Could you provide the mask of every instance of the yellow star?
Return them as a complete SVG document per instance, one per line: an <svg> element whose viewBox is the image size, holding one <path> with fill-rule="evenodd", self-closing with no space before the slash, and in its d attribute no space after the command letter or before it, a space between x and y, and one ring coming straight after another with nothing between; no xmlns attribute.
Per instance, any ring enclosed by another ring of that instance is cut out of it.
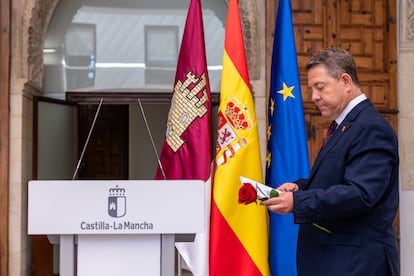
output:
<svg viewBox="0 0 414 276"><path fill-rule="evenodd" d="M288 97L290 97L295 98L295 97L292 92L292 90L293 90L295 86L288 87L285 82L284 84L283 82L283 89L279 91L278 92L278 93L283 95L283 98L285 102Z"/></svg>
<svg viewBox="0 0 414 276"><path fill-rule="evenodd" d="M267 167L268 169L270 167L271 161L271 152L268 152L267 155L266 159Z"/></svg>
<svg viewBox="0 0 414 276"><path fill-rule="evenodd" d="M271 103L270 108L269 108L271 112L271 116L273 117L274 107L275 109L274 104L275 106L275 102L273 98L271 98Z"/></svg>
<svg viewBox="0 0 414 276"><path fill-rule="evenodd" d="M271 126L269 123L267 130L267 136L268 142L270 140L271 136Z"/></svg>

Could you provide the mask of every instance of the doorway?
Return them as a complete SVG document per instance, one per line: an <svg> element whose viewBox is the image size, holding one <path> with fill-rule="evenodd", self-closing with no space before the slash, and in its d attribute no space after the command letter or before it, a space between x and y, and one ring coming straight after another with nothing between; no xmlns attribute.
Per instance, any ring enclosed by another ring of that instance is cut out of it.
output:
<svg viewBox="0 0 414 276"><path fill-rule="evenodd" d="M34 142L33 179L44 180L50 179L61 180L75 179L84 180L117 180L140 179L153 179L156 171L157 159L154 150L159 152L164 139L165 126L170 104L171 93L158 95L137 93L127 95L103 93L67 93L67 100L59 100L42 97L35 98L34 119ZM50 244L47 236L34 236L32 239L33 275L58 275L59 269L59 248ZM144 122L144 114L150 126L155 148L151 144ZM142 101L143 113L139 110L138 99ZM104 103L99 107L100 99Z"/></svg>
<svg viewBox="0 0 414 276"><path fill-rule="evenodd" d="M97 119L92 130L88 144L86 145L87 138L91 130L97 109L96 105L88 105L79 105L79 115L78 156L81 156L84 147L86 147L77 175L77 179L88 180L96 179L97 180L128 180L128 140L129 126L128 105L102 105L97 115Z"/></svg>

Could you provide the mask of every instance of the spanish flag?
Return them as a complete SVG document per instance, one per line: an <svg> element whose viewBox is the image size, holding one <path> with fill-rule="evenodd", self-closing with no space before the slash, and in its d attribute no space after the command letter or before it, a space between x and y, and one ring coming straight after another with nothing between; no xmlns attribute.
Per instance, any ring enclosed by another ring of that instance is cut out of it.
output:
<svg viewBox="0 0 414 276"><path fill-rule="evenodd" d="M212 193L210 229L210 249L209 263L210 275L219 276L270 275L268 260L268 237L267 212L265 208L258 204L243 205L238 203L238 192L241 186L240 175L254 180L263 183L257 124L252 94L250 89L240 17L237 0L230 0L227 20L223 64L220 103L218 114L218 122L214 179Z"/></svg>

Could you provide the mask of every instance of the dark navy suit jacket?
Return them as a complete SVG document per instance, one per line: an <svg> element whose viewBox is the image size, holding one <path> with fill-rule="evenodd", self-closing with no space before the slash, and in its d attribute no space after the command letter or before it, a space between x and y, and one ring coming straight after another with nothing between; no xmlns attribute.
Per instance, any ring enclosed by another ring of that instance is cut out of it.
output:
<svg viewBox="0 0 414 276"><path fill-rule="evenodd" d="M399 205L398 192L398 172L399 168L398 145L395 133L379 112L377 112L369 100L365 100L354 107L320 151L310 173L310 178L296 181L301 189L294 193L294 212L295 222L300 224L298 240L297 263L299 276L327 276L356 275L366 276L399 275L399 257L393 223ZM315 223L331 232L330 234L311 223Z"/></svg>

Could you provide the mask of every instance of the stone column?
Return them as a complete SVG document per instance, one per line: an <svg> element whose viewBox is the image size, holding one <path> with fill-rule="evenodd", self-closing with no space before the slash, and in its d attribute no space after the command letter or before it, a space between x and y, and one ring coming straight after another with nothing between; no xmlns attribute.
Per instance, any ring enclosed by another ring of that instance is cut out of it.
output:
<svg viewBox="0 0 414 276"><path fill-rule="evenodd" d="M398 107L399 111L398 120L398 129L400 149L400 228L401 239L400 241L401 263L401 275L411 275L414 271L414 264L410 258L414 252L414 221L412 218L412 211L414 208L414 133L413 129L414 123L414 30L414 0L401 0L399 3L399 35L398 48L399 52L398 59Z"/></svg>

